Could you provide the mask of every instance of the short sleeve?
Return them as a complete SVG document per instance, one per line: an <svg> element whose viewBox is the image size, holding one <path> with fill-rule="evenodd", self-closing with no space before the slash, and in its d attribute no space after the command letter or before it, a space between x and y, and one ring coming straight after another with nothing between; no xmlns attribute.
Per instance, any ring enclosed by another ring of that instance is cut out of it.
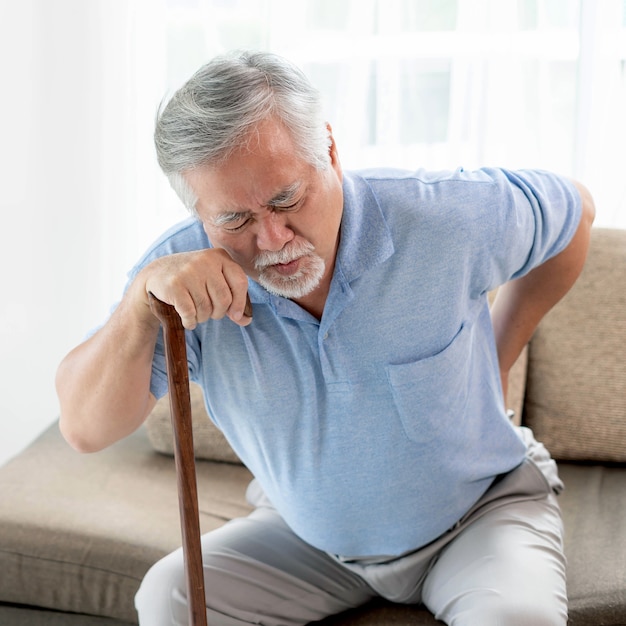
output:
<svg viewBox="0 0 626 626"><path fill-rule="evenodd" d="M484 169L482 173L490 179L492 184L481 188L482 200L474 198L475 202L482 202L480 234L475 258L474 290L484 293L510 280L519 278L558 254L568 245L575 233L580 220L582 203L578 191L568 179L540 170L526 170L512 171L500 169Z"/></svg>
<svg viewBox="0 0 626 626"><path fill-rule="evenodd" d="M513 189L518 211L527 211L532 217L528 222L533 229L530 247L522 265L511 273L510 279L519 278L561 252L569 243L573 237L580 221L582 204L578 191L570 181L562 177L540 171L530 171L508 172L504 171L505 175Z"/></svg>

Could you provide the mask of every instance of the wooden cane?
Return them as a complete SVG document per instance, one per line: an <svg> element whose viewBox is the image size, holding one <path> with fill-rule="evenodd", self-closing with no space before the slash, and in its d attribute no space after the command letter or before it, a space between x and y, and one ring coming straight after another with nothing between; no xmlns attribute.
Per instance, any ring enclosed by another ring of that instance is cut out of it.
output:
<svg viewBox="0 0 626 626"><path fill-rule="evenodd" d="M171 417L174 436L174 447L183 548L184 562L188 594L189 626L207 626L205 593L201 550L199 516L194 452L188 370L184 329L180 317L173 306L163 302L150 293L149 298L151 310L161 323L163 328L169 389Z"/></svg>

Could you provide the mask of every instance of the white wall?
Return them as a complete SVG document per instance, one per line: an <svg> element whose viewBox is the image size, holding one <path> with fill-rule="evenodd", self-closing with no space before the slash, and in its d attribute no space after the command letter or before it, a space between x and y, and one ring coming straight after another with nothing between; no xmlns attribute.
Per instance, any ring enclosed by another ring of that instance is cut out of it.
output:
<svg viewBox="0 0 626 626"><path fill-rule="evenodd" d="M0 328L0 463L19 451L56 418L58 408L54 385L55 368L62 357L102 317L111 298L112 286L102 284L103 247L109 244L100 236L107 222L103 194L101 121L106 87L100 74L101 34L97 1L69 0L0 0L0 76L3 84L0 102L1 143L0 154L0 267L1 277Z"/></svg>
<svg viewBox="0 0 626 626"><path fill-rule="evenodd" d="M0 460L16 452L54 419L57 410L53 384L55 366L63 353L79 336L90 314L89 302L92 296L89 277L94 271L94 246L85 235L93 218L86 201L93 191L93 163L86 162L84 157L88 144L93 141L86 104L93 92L72 80L86 75L87 55L76 50L89 49L89 32L72 28L73 20L65 22L50 15L50 3L25 0L18 3L3 2L0 20L0 70L3 94L0 101L2 124L1 176L0 202L2 239L0 262L2 277L2 296L0 326L1 363L0 424ZM86 297L83 305L64 307L71 289L83 290Z"/></svg>
<svg viewBox="0 0 626 626"><path fill-rule="evenodd" d="M102 321L121 292L127 272L148 244L168 225L187 215L158 170L151 139L155 110L163 94L164 65L159 22L152 18L160 0L0 0L0 393L0 464L16 454L58 417L58 404L54 387L55 370L62 357L83 338L87 331Z"/></svg>

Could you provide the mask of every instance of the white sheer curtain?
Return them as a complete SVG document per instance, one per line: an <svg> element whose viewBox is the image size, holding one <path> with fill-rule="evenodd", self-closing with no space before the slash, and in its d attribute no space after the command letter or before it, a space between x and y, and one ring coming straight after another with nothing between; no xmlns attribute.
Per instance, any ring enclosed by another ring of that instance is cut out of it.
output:
<svg viewBox="0 0 626 626"><path fill-rule="evenodd" d="M345 169L382 165L438 169L489 165L543 167L579 178L591 188L598 202L598 225L626 227L626 178L623 174L626 133L626 4L619 0L264 0L0 0L0 73L3 83L0 113L2 129L0 217L2 221L0 255L3 290L0 318L1 372L0 463L53 420L57 409L53 383L57 361L104 315L123 287L126 271L155 236L186 214L156 166L151 136L157 104L212 55L234 48L250 47L275 51L299 63L322 91Z"/></svg>
<svg viewBox="0 0 626 626"><path fill-rule="evenodd" d="M149 189L135 174L138 141L136 120L143 122L135 96L133 74L137 68L133 2L123 0L0 0L0 74L2 78L0 174L0 270L2 278L2 299L0 306L0 463L18 451L55 419L58 410L54 384L55 370L62 356L84 337L87 330L103 318L124 281L124 271L144 243L137 207L141 188Z"/></svg>
<svg viewBox="0 0 626 626"><path fill-rule="evenodd" d="M136 17L145 38L139 49L151 48L160 60L162 93L178 86L202 63L215 54L238 47L266 48L294 59L323 91L329 120L333 126L345 168L385 165L438 169L492 165L512 167L543 167L581 179L593 190L598 206L598 225L626 227L626 186L621 172L626 132L626 3L621 0L361 0L159 0L136 0ZM143 56L137 69L139 76L145 71L158 81L152 58ZM152 150L147 141L141 148Z"/></svg>

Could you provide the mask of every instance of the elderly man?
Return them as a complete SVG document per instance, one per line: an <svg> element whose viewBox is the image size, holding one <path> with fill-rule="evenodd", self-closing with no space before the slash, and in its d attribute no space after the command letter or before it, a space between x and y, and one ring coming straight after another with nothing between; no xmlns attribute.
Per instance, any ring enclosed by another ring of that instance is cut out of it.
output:
<svg viewBox="0 0 626 626"><path fill-rule="evenodd" d="M548 452L527 430L510 424L503 399L509 370L543 316L571 288L584 263L594 211L592 198L582 185L545 172L490 169L436 173L384 169L343 173L331 128L321 116L318 95L300 71L281 58L262 52L219 57L200 69L160 112L154 137L161 167L194 216L164 233L133 269L124 297L104 325L63 360L57 376L62 431L74 448L94 452L135 431L167 388L162 337L148 303L148 291L176 307L186 327L190 376L203 387L208 411L255 478L247 492L255 511L202 537L209 623L285 625L306 624L381 596L400 603L422 603L444 622L456 625L557 625L568 621L561 520L556 495L562 486ZM187 615L182 554L179 550L152 566L135 598L141 625L186 624ZM486 294L501 287L491 312ZM253 306L253 318L245 313L248 294Z"/></svg>

